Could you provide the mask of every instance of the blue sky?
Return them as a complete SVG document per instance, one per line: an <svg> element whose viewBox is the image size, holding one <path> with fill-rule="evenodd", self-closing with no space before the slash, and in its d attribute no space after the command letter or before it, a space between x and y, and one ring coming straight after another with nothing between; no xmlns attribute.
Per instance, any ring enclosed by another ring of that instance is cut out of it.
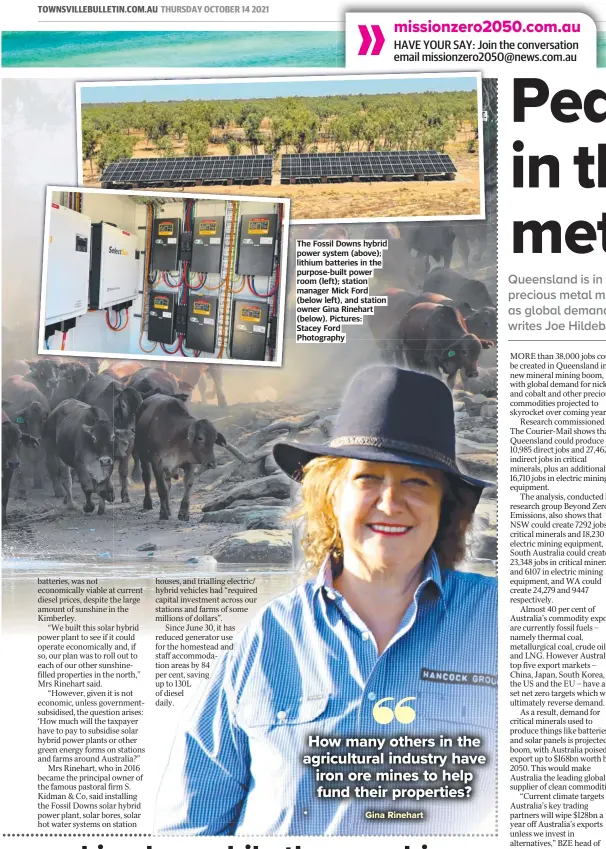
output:
<svg viewBox="0 0 606 849"><path fill-rule="evenodd" d="M127 86L112 85L95 87L81 86L82 103L177 101L190 99L213 100L284 97L289 96L320 96L338 94L373 94L410 93L428 91L439 92L469 90L476 90L476 79L467 77L448 77L444 78L426 77L417 78L340 80L328 77L313 81L303 79L284 82L275 81L259 83L242 82L195 84L174 82L155 85L134 83Z"/></svg>

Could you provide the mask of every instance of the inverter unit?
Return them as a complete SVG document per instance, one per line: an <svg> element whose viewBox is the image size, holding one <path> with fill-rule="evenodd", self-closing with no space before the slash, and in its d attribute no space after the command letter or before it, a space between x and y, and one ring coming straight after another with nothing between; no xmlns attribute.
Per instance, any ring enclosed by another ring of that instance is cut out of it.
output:
<svg viewBox="0 0 606 849"><path fill-rule="evenodd" d="M234 300L232 310L232 318L230 338L230 357L234 359L257 360L262 362L265 358L265 352L268 329L268 319L269 305L260 301L240 300Z"/></svg>
<svg viewBox="0 0 606 849"><path fill-rule="evenodd" d="M277 214L257 214L255 215L242 215L240 223L236 272L240 275L255 275L268 277L272 275L275 243L277 231Z"/></svg>
<svg viewBox="0 0 606 849"><path fill-rule="evenodd" d="M162 292L152 291L149 296L149 304L148 327L147 334L149 341L167 344L172 344L175 340L176 336L175 325L175 294L170 292Z"/></svg>
<svg viewBox="0 0 606 849"><path fill-rule="evenodd" d="M190 292L188 296L187 313L186 346L190 349L213 353L216 347L218 300L217 296L209 296L196 292Z"/></svg>
<svg viewBox="0 0 606 849"><path fill-rule="evenodd" d="M181 218L159 218L154 220L153 232L151 266L153 270L164 270L169 271L178 269L179 259L178 255L181 230Z"/></svg>
<svg viewBox="0 0 606 849"><path fill-rule="evenodd" d="M92 224L92 249L89 296L89 305L91 309L104 309L136 298L139 284L139 264L135 235L104 222Z"/></svg>
<svg viewBox="0 0 606 849"><path fill-rule="evenodd" d="M207 216L205 217L196 217L194 221L192 254L191 263L191 271L205 273L220 273L222 257L224 224L224 216Z"/></svg>
<svg viewBox="0 0 606 849"><path fill-rule="evenodd" d="M50 210L47 236L49 240L46 271L46 289L45 326L86 314L88 307L88 298L91 240L91 220L88 216L52 202Z"/></svg>

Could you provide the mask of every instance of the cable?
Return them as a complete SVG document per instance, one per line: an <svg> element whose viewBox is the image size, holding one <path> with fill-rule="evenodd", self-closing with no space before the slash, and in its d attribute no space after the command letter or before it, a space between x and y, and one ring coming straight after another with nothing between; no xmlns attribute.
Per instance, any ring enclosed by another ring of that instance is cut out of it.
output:
<svg viewBox="0 0 606 849"><path fill-rule="evenodd" d="M106 323L109 328L114 332L120 332L126 329L128 325L129 321L129 315L128 308L126 308L126 320L124 324L122 324L122 319L121 310L120 312L113 310L116 312L117 320L115 325L112 324L109 317L109 307L106 310Z"/></svg>
<svg viewBox="0 0 606 849"><path fill-rule="evenodd" d="M173 278L165 271L160 272L162 276L161 278L165 285L172 289L180 288L181 284L181 279L178 279L176 283L172 282Z"/></svg>
<svg viewBox="0 0 606 849"><path fill-rule="evenodd" d="M205 283L204 285L207 291L216 291L220 289L223 285L225 281L220 279L218 285L216 286L212 286L208 285L207 280L207 276L209 275L206 275Z"/></svg>
<svg viewBox="0 0 606 849"><path fill-rule="evenodd" d="M274 295L270 307L270 335L271 339L268 352L270 361L275 360L277 337L278 307L278 285L281 279L281 252L282 234L283 212L282 204L278 204L278 237L276 247L276 262L275 279L276 283Z"/></svg>
<svg viewBox="0 0 606 849"><path fill-rule="evenodd" d="M246 279L244 275L241 275L239 279L243 281L238 289L233 288L233 284L231 289L232 295L238 294L242 292L245 287L246 283Z"/></svg>
<svg viewBox="0 0 606 849"><path fill-rule="evenodd" d="M180 338L178 344L177 342L177 347L173 350L172 351L167 349L164 343L160 343L160 346L164 352L165 353L169 355L173 355L177 353L179 351L180 345Z"/></svg>
<svg viewBox="0 0 606 849"><path fill-rule="evenodd" d="M230 237L228 251L228 264L225 282L225 288L221 332L221 343L216 358L222 360L226 339L226 327L228 319L228 304L230 292L230 287L233 283L233 262L234 244L239 222L238 216L239 208L239 202L235 201L230 201L232 214L231 219Z"/></svg>
<svg viewBox="0 0 606 849"><path fill-rule="evenodd" d="M197 274L199 283L196 287L191 284L191 274L188 275L188 279L187 286L190 291L198 291L202 289L205 285L208 274L201 275L199 272Z"/></svg>
<svg viewBox="0 0 606 849"><path fill-rule="evenodd" d="M279 279L277 279L274 287L271 291L264 294L257 292L257 291L254 285L254 276L248 276L248 286L250 290L255 296L266 299L272 297L276 293L279 286Z"/></svg>
<svg viewBox="0 0 606 849"><path fill-rule="evenodd" d="M195 352L191 349L187 349L186 345L184 343L184 339L183 335L180 335L179 350L182 356L187 358L187 357L191 356L185 352L188 350L192 350L192 356L195 356Z"/></svg>
<svg viewBox="0 0 606 849"><path fill-rule="evenodd" d="M143 287L141 317L141 329L139 339L139 346L142 351L147 354L153 353L158 345L154 341L152 349L147 349L143 347L142 340L144 335L149 303L148 292L150 282L151 260L153 221L153 204L148 202L147 209L146 232L146 244L145 259L143 279L144 284ZM158 277L158 272L156 272L155 279L151 286L152 289L156 285Z"/></svg>

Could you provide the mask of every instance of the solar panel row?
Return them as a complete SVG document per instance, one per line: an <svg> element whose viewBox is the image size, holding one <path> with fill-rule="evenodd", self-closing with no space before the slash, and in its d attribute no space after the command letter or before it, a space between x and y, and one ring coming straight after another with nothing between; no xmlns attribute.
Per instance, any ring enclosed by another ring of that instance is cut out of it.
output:
<svg viewBox="0 0 606 849"><path fill-rule="evenodd" d="M129 184L133 183L153 185L162 182L178 183L199 181L209 183L227 180L246 181L271 181L273 161L272 156L260 155L229 157L225 156L130 159L124 159L108 165L101 177L102 184Z"/></svg>
<svg viewBox="0 0 606 849"><path fill-rule="evenodd" d="M394 179L420 176L424 177L453 176L457 169L449 156L432 151L392 151L388 152L291 154L281 156L281 183L326 179ZM161 183L178 184L199 182L203 183L242 182L271 182L273 162L271 155L231 156L125 159L109 164L100 178L104 186L122 184L155 185Z"/></svg>
<svg viewBox="0 0 606 849"><path fill-rule="evenodd" d="M300 154L286 155L282 157L281 177L282 182L300 179L309 179L325 177L329 178L350 176L357 177L377 177L454 174L457 170L449 156L432 151L395 151L389 152L333 154Z"/></svg>

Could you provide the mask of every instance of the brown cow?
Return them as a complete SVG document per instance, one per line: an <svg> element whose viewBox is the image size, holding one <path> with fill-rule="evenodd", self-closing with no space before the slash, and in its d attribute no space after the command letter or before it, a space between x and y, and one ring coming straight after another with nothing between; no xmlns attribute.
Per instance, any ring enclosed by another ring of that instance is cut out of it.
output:
<svg viewBox="0 0 606 849"><path fill-rule="evenodd" d="M24 376L26 374L30 371L30 365L26 360L11 359L2 362L2 382L4 382L8 377L16 375Z"/></svg>
<svg viewBox="0 0 606 849"><path fill-rule="evenodd" d="M14 375L6 379L2 386L2 399L10 402L24 405L30 401L39 400L41 396L49 402L58 384L59 364L51 361L39 361L31 363L30 370L26 375Z"/></svg>
<svg viewBox="0 0 606 849"><path fill-rule="evenodd" d="M469 333L478 336L484 348L492 347L496 342L496 311L494 307L485 307L475 311L466 304L456 304L452 299L433 293L414 293L401 289L389 289L384 292L389 298L388 305L375 307L374 315L369 316L368 324L384 361L390 363L403 364L403 344L401 325L408 311L418 303L430 303L454 307L460 312Z"/></svg>
<svg viewBox="0 0 606 849"><path fill-rule="evenodd" d="M457 309L465 321L468 331L480 338L483 348L491 348L497 343L497 322L496 307L487 306L476 309L471 308L466 302L458 303L446 296L430 292L424 292L417 296L411 305L424 302L451 306Z"/></svg>
<svg viewBox="0 0 606 849"><path fill-rule="evenodd" d="M42 392L38 386L24 376L19 376L15 375L7 379L2 386L2 400L4 406L9 405L15 410L35 401L39 402L50 409L48 397Z"/></svg>
<svg viewBox="0 0 606 849"><path fill-rule="evenodd" d="M368 317L368 326L381 353L381 358L388 363L394 362L399 365L403 365L403 343L400 330L400 326L408 310L417 299L417 293L412 293L403 289L388 289L381 293L388 296L389 301L387 305L375 306L374 313Z"/></svg>

